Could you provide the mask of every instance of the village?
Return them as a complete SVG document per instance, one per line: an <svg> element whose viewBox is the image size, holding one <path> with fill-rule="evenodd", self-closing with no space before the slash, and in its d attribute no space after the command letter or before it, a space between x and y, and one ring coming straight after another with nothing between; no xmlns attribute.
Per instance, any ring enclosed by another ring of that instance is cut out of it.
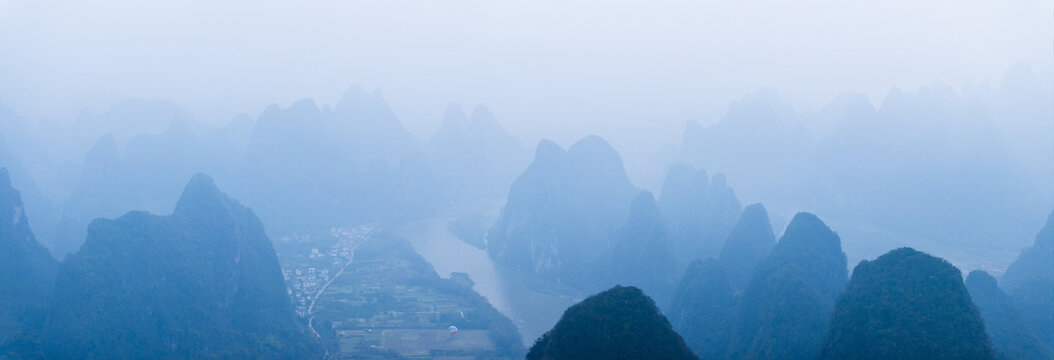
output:
<svg viewBox="0 0 1054 360"><path fill-rule="evenodd" d="M294 235L280 238L279 241L285 243L308 243L315 247L320 244L329 245L327 248L311 247L298 252L286 253L282 260L284 279L288 287L288 292L299 317L306 318L310 315L309 310L321 291L335 278L337 273L353 260L355 247L367 240L378 231L379 227L373 223L349 228L331 228L328 232L314 236L304 235Z"/></svg>

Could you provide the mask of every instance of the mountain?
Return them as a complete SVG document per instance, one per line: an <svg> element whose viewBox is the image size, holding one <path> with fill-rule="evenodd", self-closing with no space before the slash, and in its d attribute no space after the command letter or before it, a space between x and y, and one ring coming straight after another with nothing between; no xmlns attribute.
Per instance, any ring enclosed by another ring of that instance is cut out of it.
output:
<svg viewBox="0 0 1054 360"><path fill-rule="evenodd" d="M431 152L442 151L442 149L455 145L458 141L466 136L467 128L470 122L462 106L456 102L450 102L446 108L441 122L440 127L430 140L428 145Z"/></svg>
<svg viewBox="0 0 1054 360"><path fill-rule="evenodd" d="M813 359L822 344L836 299L843 289L848 276L846 255L842 252L840 238L812 213L798 213L791 221L780 240L768 256L758 265L747 287L743 292L737 314L728 353L730 358Z"/></svg>
<svg viewBox="0 0 1054 360"><path fill-rule="evenodd" d="M39 235L39 239L45 244L51 245L55 237L54 230L59 221L61 211L56 203L41 191L34 180L23 166L20 160L16 158L8 148L6 141L7 134L0 134L0 167L4 168L8 178L12 185L21 190L21 198L25 203L25 211L27 216L34 219L34 223L31 227L34 233Z"/></svg>
<svg viewBox="0 0 1054 360"><path fill-rule="evenodd" d="M113 137L118 145L122 146L133 137L143 134L155 134L164 132L167 126L173 121L188 121L192 118L189 113L174 103L163 100L151 100L139 98L131 98L120 101L100 114L93 113L86 110L79 113L71 124L50 129L52 139L48 145L56 148L61 154L82 154L91 147L94 141L99 138L108 135Z"/></svg>
<svg viewBox="0 0 1054 360"><path fill-rule="evenodd" d="M804 189L811 189L809 176L810 160L816 142L804 126L797 111L772 88L764 88L730 103L724 116L715 124L705 127L693 122L689 123L683 134L679 159L689 164L725 174L736 181L737 192L749 198L784 203L806 200Z"/></svg>
<svg viewBox="0 0 1054 360"><path fill-rule="evenodd" d="M596 136L589 136L578 141L566 151L551 141L543 140L537 146L535 158L528 167L511 185L506 203L499 217L487 233L487 251L492 258L520 269L567 283L597 287L603 284L606 272L603 268L605 251L612 242L612 236L628 217L632 200L640 191L630 183L619 155L606 141Z"/></svg>
<svg viewBox="0 0 1054 360"><path fill-rule="evenodd" d="M617 286L611 289L589 297L567 309L554 328L542 336L531 348L527 356L528 360L554 359L697 359L679 335L673 331L669 322L659 311L652 300L638 288Z"/></svg>
<svg viewBox="0 0 1054 360"><path fill-rule="evenodd" d="M1015 261L1010 265L1002 276L1000 283L1003 288L1012 293L1025 284L1032 281L1047 281L1054 280L1054 211L1048 217L1046 224L1036 236L1033 245L1023 250Z"/></svg>
<svg viewBox="0 0 1054 360"><path fill-rule="evenodd" d="M684 129L678 160L714 173L721 172L734 181L737 195L743 200L764 200L771 210L805 208L838 215L830 220L845 224L843 231L864 234L868 243L890 244L903 243L894 239L924 239L943 246L970 246L998 252L996 244L1010 244L1027 238L1030 225L1043 219L1039 216L1054 199L1053 166L1047 155L1052 145L1050 95L1054 90L1040 82L1044 77L1019 66L1009 73L998 91L958 90L940 85L920 88L916 93L892 88L880 103L873 103L863 94L841 94L817 112L797 111L774 90L762 89L730 104L723 118L711 125L690 122ZM811 134L807 129L811 124L817 129ZM666 213L669 222L674 223L673 215ZM946 214L935 220L931 214Z"/></svg>
<svg viewBox="0 0 1054 360"><path fill-rule="evenodd" d="M173 120L164 132L157 134L141 134L130 139L123 153L122 164L131 184L135 206L127 209L145 210L159 213L165 211L180 195L178 191L182 186L182 179L190 178L197 173L207 173L224 182L230 181L241 159L238 155L238 148L244 147L248 129L243 127L247 125L233 120L230 125L215 128L205 127L195 130L191 122L182 120Z"/></svg>
<svg viewBox="0 0 1054 360"><path fill-rule="evenodd" d="M709 189L709 176L705 170L698 170L687 164L678 162L671 165L668 170L662 186L658 202L660 208L667 221L670 236L679 264L686 264L697 258L704 258L704 250L707 244L702 237L702 206L706 200L706 194Z"/></svg>
<svg viewBox="0 0 1054 360"><path fill-rule="evenodd" d="M1017 259L1011 264L1003 275L1000 284L1013 299L1029 325L1036 334L1046 345L1048 349L1054 349L1054 213L1051 213L1047 220L1046 224L1035 237L1034 245L1023 250Z"/></svg>
<svg viewBox="0 0 1054 360"><path fill-rule="evenodd" d="M712 258L705 260L697 260L691 263L679 283L668 314L673 327L685 340L688 346L702 359L723 359L730 335L729 329L732 325L732 319L737 299L734 294L734 289L721 263Z"/></svg>
<svg viewBox="0 0 1054 360"><path fill-rule="evenodd" d="M332 127L333 134L337 136L346 156L360 166L379 160L392 164L398 162L404 154L421 150L420 141L407 130L399 120L390 105L383 97L380 90L368 91L357 85L348 88L331 113L324 111L323 116Z"/></svg>
<svg viewBox="0 0 1054 360"><path fill-rule="evenodd" d="M38 311L46 302L58 269L58 263L44 247L37 242L29 225L29 220L19 192L12 185L7 168L0 168L0 342L21 330L27 311Z"/></svg>
<svg viewBox="0 0 1054 360"><path fill-rule="evenodd" d="M112 136L107 135L100 138L86 155L82 168L79 182L77 187L63 205L62 215L56 229L56 240L52 247L52 252L60 259L71 253L76 252L83 242L88 223L93 219L101 217L115 217L131 209L127 208L132 205L131 194L125 191L129 188L125 171L116 142Z"/></svg>
<svg viewBox="0 0 1054 360"><path fill-rule="evenodd" d="M677 276L672 251L666 233L666 224L650 192L642 192L633 200L628 218L623 226L616 232L612 245L613 254L609 268L614 278L614 284L637 286L645 291L660 304L668 304L674 289L673 279Z"/></svg>
<svg viewBox="0 0 1054 360"><path fill-rule="evenodd" d="M51 167L55 166L52 156L45 141L34 130L37 125L25 118L20 116L0 99L0 134L5 144L5 151L10 152L10 156L19 159L23 164L27 173L34 174L35 178L41 175L46 178Z"/></svg>
<svg viewBox="0 0 1054 360"><path fill-rule="evenodd" d="M466 196L504 196L513 180L525 169L530 160L530 151L515 138L503 129L488 109L482 105L477 106L472 113L470 122L459 105L452 102L447 108L443 121L439 130L428 143L429 154L446 187L452 192L455 198Z"/></svg>
<svg viewBox="0 0 1054 360"><path fill-rule="evenodd" d="M993 359L993 352L985 333L985 324L965 287L959 270L945 260L908 248L900 248L881 256L873 261L863 261L856 267L844 293L839 297L837 306L831 318L829 331L819 359Z"/></svg>
<svg viewBox="0 0 1054 360"><path fill-rule="evenodd" d="M33 219L32 229L38 240L45 246L49 246L54 239L54 231L59 219L61 210L55 200L61 197L53 192L51 185L60 180L53 178L56 167L44 141L29 129L29 122L22 118L0 101L0 166L7 169L13 185L20 190L29 217Z"/></svg>
<svg viewBox="0 0 1054 360"><path fill-rule="evenodd" d="M775 236L766 210L762 204L758 203L749 206L744 209L737 222L722 247L719 260L723 267L727 270L729 278L736 289L744 289L747 285L753 270L761 260L765 258L776 244Z"/></svg>
<svg viewBox="0 0 1054 360"><path fill-rule="evenodd" d="M1040 191L1032 183L1010 151L1012 143L995 124L1005 120L994 118L988 106L978 99L945 86L923 87L916 94L892 88L877 108L863 96L847 107L835 131L818 145L814 158L815 177L824 183L824 193L818 193L819 208L892 232L957 246L998 244L1009 244L1025 237L1026 224L1042 220L1035 213L1050 203L1037 202ZM935 218L932 214L946 214Z"/></svg>
<svg viewBox="0 0 1054 360"><path fill-rule="evenodd" d="M1036 182L1029 188L1037 190L1029 192L1030 197L1038 201L1040 206L1048 206L1054 198L1054 185L1050 180L1050 174L1054 174L1054 166L1047 156L1035 156L1035 154L1048 154L1054 146L1054 139L1050 136L1054 131L1054 124L1050 120L1054 115L1054 107L1050 107L1050 99L1054 97L1054 88L1049 81L1052 77L1049 70L1045 73L1035 71L1024 63L1017 63L1007 72L990 99L986 99L995 125L1005 134L1007 139L1014 139L1007 143L1008 149L1030 174L1023 177Z"/></svg>
<svg viewBox="0 0 1054 360"><path fill-rule="evenodd" d="M1027 323L1049 350L1054 348L1054 281L1036 281L1028 282L1010 294Z"/></svg>
<svg viewBox="0 0 1054 360"><path fill-rule="evenodd" d="M235 175L232 171L241 160L237 150L243 146L247 125L236 120L224 128L201 127L195 132L194 123L186 119L177 118L169 122L164 132L139 134L129 139L122 150L112 134L101 137L86 155L76 187L64 203L56 234L57 239L52 251L60 258L77 250L84 239L86 229L91 220L102 217L112 218L131 210L140 210L159 213L167 210L179 197L182 180L201 172L224 175L218 178L227 182Z"/></svg>
<svg viewBox="0 0 1054 360"><path fill-rule="evenodd" d="M1040 340L1024 319L1011 298L1000 289L995 278L983 270L975 270L968 275L965 284L973 302L977 307L981 316L984 320L986 333L992 344L994 350L1000 357L1008 359L1035 360L1049 360L1054 358L1050 350Z"/></svg>
<svg viewBox="0 0 1054 360"><path fill-rule="evenodd" d="M718 174L711 179L705 170L696 170L689 165L682 163L675 163L669 167L659 198L659 206L667 220L670 236L677 258L678 266L682 268L693 260L717 256L722 244L734 225L742 210L741 205L732 189L727 186L724 175Z"/></svg>
<svg viewBox="0 0 1054 360"><path fill-rule="evenodd" d="M337 191L338 179L351 179L356 176L348 158L344 157L335 141L330 141L326 134L331 133L322 117L322 113L313 100L305 99L296 102L286 109L273 105L268 107L259 115L250 135L239 181L243 186L238 195L258 212L260 217L270 225L272 232L283 233L290 229L302 230L297 225L315 228L328 225L330 219L319 219L324 216L336 216L351 211L345 203L346 191ZM325 205L330 212L316 212L311 210Z"/></svg>
<svg viewBox="0 0 1054 360"><path fill-rule="evenodd" d="M418 148L417 141L405 131L387 104L378 93L368 93L354 86L344 96L335 110L320 109L312 99L299 100L285 110L275 105L268 107L259 117L250 134L236 190L240 198L253 207L276 235L303 232L376 220L383 221L412 218L425 215L442 205L438 179L427 158Z"/></svg>
<svg viewBox="0 0 1054 360"><path fill-rule="evenodd" d="M166 217L139 211L130 212L116 219L96 219L88 228L87 239L79 251L67 257L57 275L55 290L40 337L45 354L50 358L301 358L321 356L313 341L297 324L275 253L262 225L253 212L218 190L210 177L198 174L187 184L172 214Z"/></svg>
<svg viewBox="0 0 1054 360"><path fill-rule="evenodd" d="M417 145L394 116L384 99L373 93L366 93L362 88L352 87L333 111L324 111L311 99L299 100L287 108L271 105L258 118L250 136L238 181L238 195L255 209L276 234L286 234L371 221L414 218L430 212L442 204L436 178L426 157L414 149ZM383 141L384 146L368 147Z"/></svg>

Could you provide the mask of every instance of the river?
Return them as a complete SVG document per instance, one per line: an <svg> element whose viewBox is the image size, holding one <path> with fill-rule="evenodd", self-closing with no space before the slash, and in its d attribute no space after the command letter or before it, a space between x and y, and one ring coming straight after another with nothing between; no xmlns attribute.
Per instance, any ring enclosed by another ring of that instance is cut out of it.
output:
<svg viewBox="0 0 1054 360"><path fill-rule="evenodd" d="M563 286L542 280L528 274L505 267L492 261L485 251L476 248L462 241L447 229L446 223L453 217L441 216L408 224L394 230L397 234L409 240L419 254L432 264L436 271L443 277L448 277L451 272L466 272L475 283L474 289L516 324L528 348L539 337L554 326L566 308L581 300L583 294Z"/></svg>

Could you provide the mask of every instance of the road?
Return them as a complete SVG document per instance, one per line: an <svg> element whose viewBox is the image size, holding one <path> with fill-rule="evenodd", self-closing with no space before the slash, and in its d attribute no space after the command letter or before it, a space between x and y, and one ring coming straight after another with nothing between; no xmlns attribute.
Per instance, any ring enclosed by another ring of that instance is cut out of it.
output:
<svg viewBox="0 0 1054 360"><path fill-rule="evenodd" d="M369 240L366 238L352 246L350 253L350 257L348 260L332 278L316 293L308 307L307 312L309 315L308 327L317 338L322 336L314 329L313 324L314 314L313 309L317 301L333 282L339 278L348 266L354 261L356 247Z"/></svg>

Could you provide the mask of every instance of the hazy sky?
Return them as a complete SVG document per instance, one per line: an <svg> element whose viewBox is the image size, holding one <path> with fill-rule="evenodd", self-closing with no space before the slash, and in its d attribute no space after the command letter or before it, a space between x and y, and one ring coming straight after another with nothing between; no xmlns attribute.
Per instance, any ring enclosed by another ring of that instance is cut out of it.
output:
<svg viewBox="0 0 1054 360"><path fill-rule="evenodd" d="M285 107L298 98L314 97L321 103L334 103L347 86L354 84L381 89L408 127L421 137L431 136L448 101L457 100L467 108L485 102L505 126L531 144L540 136L553 136L563 143L587 133L599 133L620 142L631 134L653 134L663 141L678 137L686 120L714 121L731 101L764 86L774 86L800 106L818 106L843 90L864 91L878 101L892 85L912 90L939 80L953 86L998 81L1009 67L1020 60L1046 72L1054 63L1054 0L714 1L199 1L98 1L0 0L0 99L24 115L66 120L84 107L98 112L127 97L164 98L181 104L206 121L224 121L240 111L255 115L273 101Z"/></svg>

